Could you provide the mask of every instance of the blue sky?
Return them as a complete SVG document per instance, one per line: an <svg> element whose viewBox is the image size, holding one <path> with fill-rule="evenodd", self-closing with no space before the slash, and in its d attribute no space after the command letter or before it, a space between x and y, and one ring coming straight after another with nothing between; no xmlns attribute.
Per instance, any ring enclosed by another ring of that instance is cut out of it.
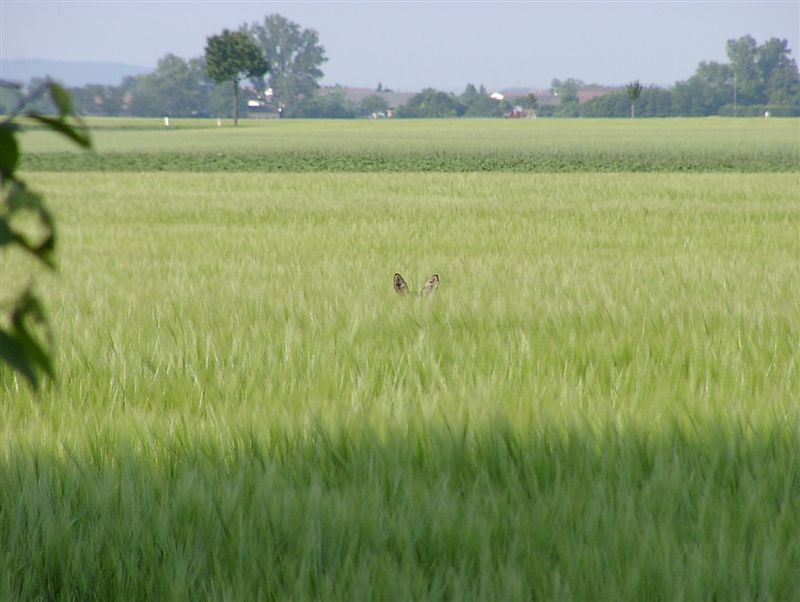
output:
<svg viewBox="0 0 800 602"><path fill-rule="evenodd" d="M512 86L547 87L553 78L577 77L587 82L619 84L638 78L644 83L667 85L689 77L701 60L725 60L725 40L750 33L760 42L772 37L787 38L797 61L800 50L800 1L786 1L542 2L374 2L302 2L72 1L0 0L0 57L115 62L152 66L168 52L187 58L202 54L207 36L279 13L305 27L316 29L329 58L322 83L374 87L379 83L400 91L414 91L427 87L461 92L468 81L495 89Z"/></svg>

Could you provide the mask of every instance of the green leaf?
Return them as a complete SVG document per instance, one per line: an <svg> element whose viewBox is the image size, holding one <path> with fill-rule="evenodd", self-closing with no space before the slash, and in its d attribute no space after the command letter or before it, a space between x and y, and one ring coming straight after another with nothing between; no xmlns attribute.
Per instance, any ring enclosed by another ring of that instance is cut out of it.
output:
<svg viewBox="0 0 800 602"><path fill-rule="evenodd" d="M11 129L8 126L4 125L0 127L0 174L5 178L13 175L17 167L19 159L19 148L15 137Z"/></svg>
<svg viewBox="0 0 800 602"><path fill-rule="evenodd" d="M12 368L28 380L31 386L34 390L38 390L38 379L33 362L30 361L21 342L0 328L0 358Z"/></svg>
<svg viewBox="0 0 800 602"><path fill-rule="evenodd" d="M87 148L91 148L91 142L88 134L82 132L70 125L60 118L54 118L34 113L27 113L28 117L44 125L50 129L63 135L70 139L81 147Z"/></svg>
<svg viewBox="0 0 800 602"><path fill-rule="evenodd" d="M55 268L53 253L56 243L56 231L53 217L40 196L27 188L23 182L14 181L8 194L7 201L9 213L12 214L18 211L25 210L36 213L40 225L44 231L43 237L37 242L31 242L22 234L14 230L9 220L4 219L0 227L0 245L16 243L27 250L51 269Z"/></svg>
<svg viewBox="0 0 800 602"><path fill-rule="evenodd" d="M45 347L26 329L21 329L16 334L19 341L22 345L30 362L38 369L48 375L50 378L54 378L54 372L50 356Z"/></svg>
<svg viewBox="0 0 800 602"><path fill-rule="evenodd" d="M14 233L9 223L7 218L4 216L0 216L0 247L5 246L14 242L15 240Z"/></svg>
<svg viewBox="0 0 800 602"><path fill-rule="evenodd" d="M50 82L48 85L51 97L58 109L62 118L73 113L71 96L69 94L63 87L56 83Z"/></svg>
<svg viewBox="0 0 800 602"><path fill-rule="evenodd" d="M7 201L8 209L11 214L21 210L36 210L42 203L42 199L35 193L31 192L23 182L19 180L15 180L11 185L9 189Z"/></svg>
<svg viewBox="0 0 800 602"><path fill-rule="evenodd" d="M54 373L49 353L45 348L29 331L27 325L29 320L44 327L49 330L44 309L36 296L28 288L17 302L16 306L12 312L13 337L22 347L29 361L53 379Z"/></svg>
<svg viewBox="0 0 800 602"><path fill-rule="evenodd" d="M20 239L20 237L11 227L6 217L0 217L0 247L15 243L25 246L25 241Z"/></svg>
<svg viewBox="0 0 800 602"><path fill-rule="evenodd" d="M43 326L47 331L48 339L50 335L44 310L38 299L29 288L15 301L11 316L11 331L0 329L0 359L28 380L33 390L38 390L39 383L38 372L42 372L53 379L54 373L50 352L30 333L28 326L29 322Z"/></svg>

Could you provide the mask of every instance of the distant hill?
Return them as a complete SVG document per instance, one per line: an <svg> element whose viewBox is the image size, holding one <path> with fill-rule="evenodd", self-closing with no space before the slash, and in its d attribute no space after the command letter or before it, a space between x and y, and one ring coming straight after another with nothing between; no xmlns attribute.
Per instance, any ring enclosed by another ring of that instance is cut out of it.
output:
<svg viewBox="0 0 800 602"><path fill-rule="evenodd" d="M119 85L126 76L145 74L154 71L153 67L132 65L123 63L62 61L31 59L0 59L0 78L21 83L26 83L33 77L50 77L69 87L82 86L88 84Z"/></svg>

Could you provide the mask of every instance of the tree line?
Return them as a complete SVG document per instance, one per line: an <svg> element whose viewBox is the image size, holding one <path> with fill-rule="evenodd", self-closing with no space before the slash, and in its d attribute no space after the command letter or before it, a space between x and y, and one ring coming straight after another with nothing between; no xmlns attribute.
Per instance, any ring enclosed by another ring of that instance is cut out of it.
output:
<svg viewBox="0 0 800 602"><path fill-rule="evenodd" d="M702 61L692 76L669 87L643 86L636 80L625 87L581 103L578 94L585 85L580 79L553 79L550 90L557 102L547 102L530 94L512 99L493 99L484 87L468 84L460 95L428 88L416 94L400 107L390 107L382 83L373 94L357 103L349 101L343 88L320 89L321 65L328 59L315 31L303 28L279 15L269 15L262 22L244 26L237 32L210 37L205 56L185 60L170 53L160 60L153 74L127 78L118 86L88 85L69 89L78 114L118 116L228 117L248 111L248 102L256 105L255 111L279 113L283 117L314 118L357 118L394 110L395 117L499 117L522 114L544 117L594 117L744 116L762 115L768 111L775 116L800 116L800 74L786 39L772 38L759 45L751 35L726 41L727 63ZM215 71L214 55L209 53L213 40L236 34L257 48L264 72L239 71L232 84ZM245 94L237 94L242 84L246 82ZM41 82L31 81L31 89Z"/></svg>
<svg viewBox="0 0 800 602"><path fill-rule="evenodd" d="M726 42L727 63L701 61L692 77L669 88L653 86L645 87L637 80L630 82L626 87L581 103L578 92L586 85L581 80L570 78L564 80L554 79L551 83L551 91L558 99L557 103L545 104L530 95L510 100L492 100L483 89L478 91L470 84L460 96L428 89L413 97L397 114L401 117L501 116L518 107L540 116L567 117L652 117L723 115L728 116L756 116L768 112L774 116L800 116L800 77L797 64L785 39L772 38L759 45L751 35Z"/></svg>
<svg viewBox="0 0 800 602"><path fill-rule="evenodd" d="M238 83L234 90L224 77L221 81L209 58L217 57L208 45L204 55L187 60L169 53L160 59L153 74L126 77L118 86L93 84L68 88L76 113L83 115L116 116L231 117L236 111L245 112L250 100L286 109L285 116L301 116L305 103L313 103L319 80L323 74L320 68L327 58L316 31L304 28L280 15L275 14L265 17L263 21L241 26L234 37L247 39L247 43L232 50L234 54L245 52L252 46L257 48L266 69L245 78L240 82L246 89L244 94L238 94ZM4 113L18 101L10 93L0 94L0 112ZM35 103L34 110L48 112L54 109L49 98L38 98ZM34 89L45 80L33 78L26 89ZM227 31L220 36L210 36L207 41L211 46L213 38L226 38ZM235 105L231 103L233 95L238 97Z"/></svg>
<svg viewBox="0 0 800 602"><path fill-rule="evenodd" d="M723 115L728 116L749 116L762 115L768 111L774 116L800 116L800 78L796 61L792 57L786 39L772 38L759 45L752 36L747 35L740 38L727 40L726 51L729 63L702 61L688 80L678 82L670 89L654 87L643 88L636 104L636 115L653 117ZM580 114L587 117L624 117L629 109L628 95L622 91L593 99L580 107Z"/></svg>

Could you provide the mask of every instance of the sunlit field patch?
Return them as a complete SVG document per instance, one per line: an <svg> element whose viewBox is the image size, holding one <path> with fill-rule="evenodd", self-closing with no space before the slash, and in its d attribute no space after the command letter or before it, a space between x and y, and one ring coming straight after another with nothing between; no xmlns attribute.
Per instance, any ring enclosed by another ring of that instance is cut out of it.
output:
<svg viewBox="0 0 800 602"><path fill-rule="evenodd" d="M800 386L800 178L795 174L371 174L30 173L31 185L44 192L60 221L59 275L37 280L56 333L58 380L36 397L7 371L0 374L0 597L8 599L470 599L479 600L626 599L794 599L799 596ZM417 291L433 272L442 278L434 298L402 298L391 289L396 271ZM16 267L6 264L2 279L12 282Z"/></svg>

